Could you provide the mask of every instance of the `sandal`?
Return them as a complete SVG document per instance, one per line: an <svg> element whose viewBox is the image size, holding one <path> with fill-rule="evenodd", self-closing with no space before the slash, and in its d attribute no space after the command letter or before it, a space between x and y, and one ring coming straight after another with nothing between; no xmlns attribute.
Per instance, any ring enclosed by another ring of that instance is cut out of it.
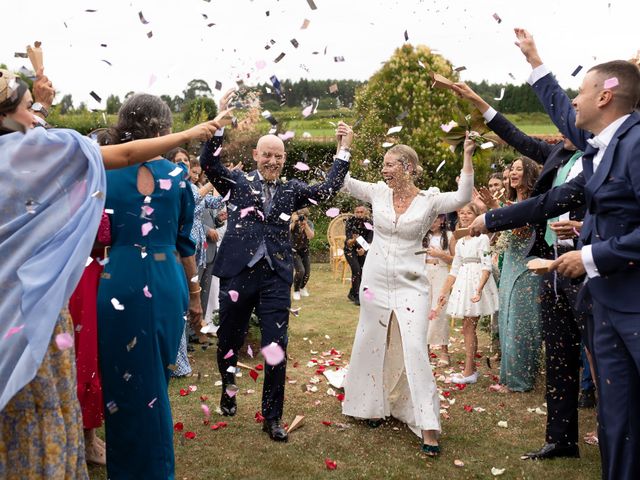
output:
<svg viewBox="0 0 640 480"><path fill-rule="evenodd" d="M427 456L432 457L436 457L440 455L441 451L440 447L439 445L435 445L425 444L423 443L421 447L422 452L426 454Z"/></svg>

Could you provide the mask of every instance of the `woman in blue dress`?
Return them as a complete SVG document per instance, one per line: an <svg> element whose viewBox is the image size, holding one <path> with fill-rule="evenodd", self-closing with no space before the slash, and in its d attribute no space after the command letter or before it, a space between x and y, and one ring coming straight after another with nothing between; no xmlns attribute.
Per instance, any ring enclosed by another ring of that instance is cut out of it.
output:
<svg viewBox="0 0 640 480"><path fill-rule="evenodd" d="M103 380L108 477L112 479L132 478L159 479L174 479L173 427L167 387L174 366L187 312L193 326L199 330L202 314L194 253L195 245L190 236L193 220L194 202L184 168L159 157L140 165L107 174L108 191L105 208L111 212L112 243L98 293L98 322L100 363ZM135 139L162 136L170 132L172 122L170 109L160 98L145 94L136 94L129 98L120 109L118 124L102 136L101 143L112 144Z"/></svg>

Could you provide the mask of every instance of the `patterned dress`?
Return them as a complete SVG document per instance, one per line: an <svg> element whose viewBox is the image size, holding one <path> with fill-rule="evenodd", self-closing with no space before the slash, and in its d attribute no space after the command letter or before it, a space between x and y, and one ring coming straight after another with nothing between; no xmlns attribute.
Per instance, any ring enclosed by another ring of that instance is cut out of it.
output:
<svg viewBox="0 0 640 480"><path fill-rule="evenodd" d="M84 440L81 409L76 396L76 368L73 348L61 350L56 346L56 336L65 333L73 336L73 324L69 313L66 309L61 312L55 327L49 347L35 378L17 393L0 413L0 478L8 480L41 479L88 479L85 458Z"/></svg>

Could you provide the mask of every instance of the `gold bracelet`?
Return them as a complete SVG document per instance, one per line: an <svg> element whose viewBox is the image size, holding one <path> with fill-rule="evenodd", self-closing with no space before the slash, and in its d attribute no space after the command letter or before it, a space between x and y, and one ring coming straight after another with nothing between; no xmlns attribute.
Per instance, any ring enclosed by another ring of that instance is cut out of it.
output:
<svg viewBox="0 0 640 480"><path fill-rule="evenodd" d="M201 287L197 290L193 291L189 291L189 293L190 295L200 293L202 291L202 287Z"/></svg>

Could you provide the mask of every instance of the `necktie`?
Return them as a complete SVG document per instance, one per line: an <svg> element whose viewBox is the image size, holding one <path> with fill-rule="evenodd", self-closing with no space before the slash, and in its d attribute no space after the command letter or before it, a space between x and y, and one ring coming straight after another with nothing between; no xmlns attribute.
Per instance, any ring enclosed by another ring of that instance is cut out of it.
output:
<svg viewBox="0 0 640 480"><path fill-rule="evenodd" d="M576 151L565 165L560 168L552 185L554 187L564 184L570 171L576 162L584 153L580 151ZM557 221L559 217L555 217L547 221L547 227L545 233L545 240L549 246L553 246L557 238L556 233L551 229L550 224Z"/></svg>
<svg viewBox="0 0 640 480"><path fill-rule="evenodd" d="M275 182L263 180L264 209L266 215L270 210L273 197L275 189Z"/></svg>

